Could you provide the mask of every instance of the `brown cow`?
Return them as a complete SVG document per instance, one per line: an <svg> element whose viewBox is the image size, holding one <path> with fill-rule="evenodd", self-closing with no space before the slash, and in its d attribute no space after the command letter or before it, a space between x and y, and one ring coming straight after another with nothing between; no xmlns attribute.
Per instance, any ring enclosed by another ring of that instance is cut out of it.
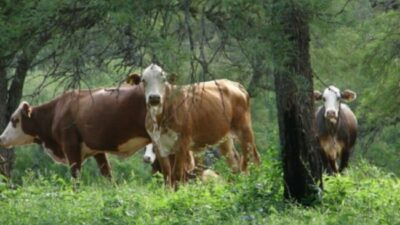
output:
<svg viewBox="0 0 400 225"><path fill-rule="evenodd" d="M316 125L318 138L324 153L323 155L328 163L333 173L341 172L347 167L351 150L355 143L357 136L357 120L354 114L348 106L340 101L342 100L351 101L355 99L357 94L352 91L346 90L342 92L337 88L333 86L330 86L324 90L323 95L318 91L314 91L314 96L315 100L324 100L324 105L320 106L316 111ZM339 158L341 162L339 168L336 162Z"/></svg>
<svg viewBox="0 0 400 225"><path fill-rule="evenodd" d="M31 106L26 102L22 102L13 114L9 123L0 138L0 145L8 147L23 145L35 142L42 145L56 162L70 164L72 176L77 177L84 161L87 157L94 156L102 174L106 176L111 176L110 166L106 157L105 153L111 153L122 156L128 156L144 147L150 140L145 128L145 122L146 109L143 86L123 86L117 89L102 89L90 91L71 91L64 94L47 103L37 106Z"/></svg>
<svg viewBox="0 0 400 225"><path fill-rule="evenodd" d="M144 70L142 76L136 76L135 83L143 82L147 107L146 128L151 137L153 142L157 144L166 176L172 178L167 180L173 182L185 180L184 162L188 160L190 150L197 152L202 150L211 145L220 145L221 152L226 158L233 171L239 170L233 149L233 143L232 136L239 139L242 149L241 171L246 171L249 156L253 156L256 163L261 162L256 148L252 129L249 96L243 87L238 83L227 80L219 80L204 82L186 86L177 86L169 84L166 79L166 74L158 65L152 64ZM170 173L171 167L167 156L174 153L176 158L172 170L173 177Z"/></svg>

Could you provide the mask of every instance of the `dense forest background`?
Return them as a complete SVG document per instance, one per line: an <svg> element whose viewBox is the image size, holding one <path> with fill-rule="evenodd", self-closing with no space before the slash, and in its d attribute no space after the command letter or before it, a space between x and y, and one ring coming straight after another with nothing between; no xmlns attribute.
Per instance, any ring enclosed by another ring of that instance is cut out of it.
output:
<svg viewBox="0 0 400 225"><path fill-rule="evenodd" d="M251 223L255 221L278 222L276 218L294 208L281 205L277 199L282 190L279 186L270 183L281 183L279 135L274 77L274 71L279 67L274 60L280 49L276 49L276 43L283 39L273 22L274 16L280 15L280 1L235 0L211 1L206 0L192 1L141 1L106 1L100 0L70 1L66 0L10 1L0 1L0 129L4 128L10 115L22 99L34 105L43 103L70 89L88 89L103 87L119 86L130 72L139 72L152 62L157 62L169 73L178 74L178 83L185 84L219 78L226 78L241 82L251 94L252 100L253 125L258 148L263 158L263 166L247 178L237 178L238 185L233 188L243 199L228 196L229 201L239 201L243 208L229 209L233 212L245 212L239 220L219 215L209 221L218 221L224 219L237 223L242 220ZM342 89L351 89L357 93L357 100L349 104L359 120L359 136L351 159L349 172L342 177L332 178L326 182L327 192L323 210L342 211L338 208L331 209L329 205L341 205L348 210L354 207L356 211L335 219L349 220L360 211L365 215L379 209L361 209L361 204L374 205L389 209L382 215L383 220L360 220L354 223L383 223L396 204L388 200L394 197L382 196L379 187L388 192L399 187L399 182L387 184L386 178L396 180L400 174L400 139L400 58L400 2L396 0L299 0L290 1L293 7L301 11L309 25L311 63L315 89L322 91L326 86L332 84ZM39 146L32 145L11 150L1 149L3 157L2 170L11 171L13 183L17 185L32 184L37 187L53 184L63 190L70 175L67 167L54 163ZM135 185L146 185L154 188L158 183L151 179L150 168L141 162L141 153L124 160L111 156L114 178L124 191L132 179ZM97 186L99 173L94 161L90 160L83 167L82 181L89 183L89 187L83 187L79 196L90 195L90 185ZM171 208L194 197L189 195L192 190L189 186L178 195L167 196L159 190L156 196ZM109 204L125 208L123 201L129 195L121 191L116 194L102 192L110 201L94 196L104 206ZM313 223L324 221L323 214L314 214L295 208L291 220L298 220L316 218ZM366 194L358 196L361 202L346 203L345 196L351 195L345 189ZM127 218L138 213L129 210L107 215L111 218ZM217 161L213 168L220 173L230 177L223 162ZM212 210L220 204L229 204L211 198L208 191L204 202L210 202ZM221 195L231 187L211 187L211 192ZM198 215L194 212L179 211L182 206L176 206L176 219L181 215ZM254 208L243 202L254 197L264 199L262 203L256 200ZM152 207L132 201L127 202L147 210ZM39 195L31 201L38 203L43 196ZM13 218L18 225L18 218L11 215L2 219ZM205 187L196 187L202 196ZM153 217L142 220L158 223ZM32 221L42 221L38 218L27 216ZM246 187L245 183L255 185L253 189ZM265 190L260 192L257 188L259 183ZM4 198L12 198L13 194L7 193ZM140 199L155 203L155 199ZM390 216L389 224L396 220ZM203 202L191 202L200 206ZM100 221L111 225L109 220ZM376 183L374 179L385 178ZM371 197L368 190L378 199Z"/></svg>

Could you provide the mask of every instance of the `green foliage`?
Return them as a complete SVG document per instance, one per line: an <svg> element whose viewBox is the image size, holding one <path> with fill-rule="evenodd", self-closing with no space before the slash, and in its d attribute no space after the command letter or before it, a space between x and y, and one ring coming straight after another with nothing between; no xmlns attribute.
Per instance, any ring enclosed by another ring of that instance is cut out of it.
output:
<svg viewBox="0 0 400 225"><path fill-rule="evenodd" d="M400 175L400 166L398 162L400 158L400 141L398 138L400 134L399 124L396 125L386 126L372 139L376 141L371 141L371 137L367 136L364 138L368 140L362 140L358 147L355 151L357 152L356 157L358 159L367 159L371 163L387 171Z"/></svg>
<svg viewBox="0 0 400 225"><path fill-rule="evenodd" d="M49 174L45 176L33 177L29 172L23 176L24 184L13 189L1 188L0 197L0 206L4 212L0 216L1 224L163 224L285 224L289 223L302 224L396 224L400 222L400 180L392 175L381 170L364 161L350 168L344 175L335 177L325 177L325 192L321 203L313 207L303 207L283 200L282 173L276 150L270 149L264 155L261 167L252 167L250 175L230 176L224 173L220 174L226 181L205 183L194 181L189 184L181 186L176 192L162 186L162 181L156 177L146 181L141 181L134 177L114 183L94 177L92 181L81 181L78 186L72 181L55 174Z"/></svg>

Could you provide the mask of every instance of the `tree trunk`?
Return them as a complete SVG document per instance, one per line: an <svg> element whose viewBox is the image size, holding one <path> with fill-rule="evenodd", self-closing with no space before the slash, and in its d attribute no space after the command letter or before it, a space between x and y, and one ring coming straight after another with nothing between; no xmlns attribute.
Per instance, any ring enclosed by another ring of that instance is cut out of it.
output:
<svg viewBox="0 0 400 225"><path fill-rule="evenodd" d="M17 107L22 98L23 90L25 79L33 61L40 50L49 39L51 35L48 33L44 33L37 39L33 40L31 44L26 48L22 52L17 59L17 65L14 76L8 90L8 84L6 75L7 71L5 64L0 59L0 128L1 132L3 131L8 122L11 115ZM15 152L11 149L5 149L0 147L0 173L7 177L11 177L11 173L12 169L15 159Z"/></svg>
<svg viewBox="0 0 400 225"><path fill-rule="evenodd" d="M6 70L4 67L0 73L5 76L1 76L0 81L1 85L0 90L0 97L2 102L0 112L0 132L2 132L6 126L8 122L11 115L18 105L22 97L24 81L33 59L32 56L27 55L24 51L18 59L16 71L9 90L7 87ZM15 153L13 149L7 149L0 147L0 173L9 178L11 177L12 168L14 164L15 160Z"/></svg>
<svg viewBox="0 0 400 225"><path fill-rule="evenodd" d="M34 57L28 54L27 54L25 50L18 58L17 63L17 67L16 69L14 79L13 77L12 82L8 91L8 97L7 110L10 114L8 116L15 110L20 102L22 97L24 84L26 76L31 64Z"/></svg>
<svg viewBox="0 0 400 225"><path fill-rule="evenodd" d="M322 164L320 152L321 150L315 134L314 119L313 82L309 51L309 40L310 42L308 23L306 14L301 11L301 7L290 1L276 1L276 7L273 11L273 25L277 28L279 35L274 40L273 53L275 70L274 74L278 113L280 141L282 151L285 189L284 194L285 198L298 201L304 204L311 204L319 194L322 189Z"/></svg>
<svg viewBox="0 0 400 225"><path fill-rule="evenodd" d="M2 132L8 123L9 115L7 108L7 101L8 97L7 86L7 73L5 63L1 58L0 60L0 132ZM14 151L0 147L0 173L6 177L10 177L11 175L11 170L15 156L14 155Z"/></svg>

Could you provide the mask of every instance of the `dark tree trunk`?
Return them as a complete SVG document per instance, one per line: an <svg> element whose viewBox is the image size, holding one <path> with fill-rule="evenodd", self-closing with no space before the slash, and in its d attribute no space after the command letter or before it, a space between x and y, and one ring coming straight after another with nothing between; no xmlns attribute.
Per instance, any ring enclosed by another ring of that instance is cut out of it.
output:
<svg viewBox="0 0 400 225"><path fill-rule="evenodd" d="M0 112L0 132L2 132L6 126L12 113L18 105L22 97L23 87L24 81L31 63L33 59L32 56L27 55L25 50L18 59L17 63L17 67L9 89L7 88L8 84L6 76L6 71L5 67L2 67L0 73L1 73L0 82L0 97L1 101ZM12 169L15 159L15 152L11 149L7 149L0 147L0 173L10 178Z"/></svg>
<svg viewBox="0 0 400 225"><path fill-rule="evenodd" d="M8 82L6 74L7 70L5 64L0 59L0 132L2 132L7 124L10 117L13 112L17 107L22 98L23 90L25 79L33 61L40 50L49 39L51 34L47 33L44 33L37 39L33 40L31 44L21 52L17 59L17 65L14 76L11 81L10 87L8 89ZM15 158L15 152L11 149L5 149L0 146L0 173L7 177L11 177L12 168L14 164Z"/></svg>
<svg viewBox="0 0 400 225"><path fill-rule="evenodd" d="M7 72L6 68L5 63L1 58L0 61L0 132L2 132L6 126L8 122L8 118L9 114L7 108L7 101L8 97L7 86ZM6 177L10 177L11 175L11 170L15 156L14 155L14 151L0 147L0 173Z"/></svg>
<svg viewBox="0 0 400 225"><path fill-rule="evenodd" d="M273 49L275 72L274 72L280 134L280 142L282 149L283 164L285 188L284 194L285 198L295 200L304 204L310 204L322 189L322 165L320 153L320 148L315 134L314 121L313 85L312 72L310 61L309 48L309 40L310 42L308 23L306 14L301 11L301 7L290 1L277 1L274 10L273 25L278 28L279 37L274 38L274 44Z"/></svg>
<svg viewBox="0 0 400 225"><path fill-rule="evenodd" d="M15 75L12 80L10 87L8 91L8 99L7 110L9 114L8 116L16 109L22 97L24 84L26 76L31 64L34 57L33 55L30 55L25 51L18 57L17 62L17 67L15 73Z"/></svg>

